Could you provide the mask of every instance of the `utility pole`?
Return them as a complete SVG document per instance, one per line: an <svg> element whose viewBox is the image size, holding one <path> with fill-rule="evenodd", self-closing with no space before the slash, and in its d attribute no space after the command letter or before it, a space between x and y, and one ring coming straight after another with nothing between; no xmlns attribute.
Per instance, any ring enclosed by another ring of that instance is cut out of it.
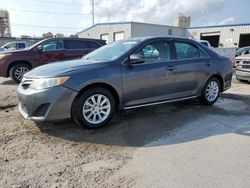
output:
<svg viewBox="0 0 250 188"><path fill-rule="evenodd" d="M95 21L95 16L94 13L95 15L94 10L95 12L94 7L94 0L91 0L92 12L92 24L94 27Z"/></svg>

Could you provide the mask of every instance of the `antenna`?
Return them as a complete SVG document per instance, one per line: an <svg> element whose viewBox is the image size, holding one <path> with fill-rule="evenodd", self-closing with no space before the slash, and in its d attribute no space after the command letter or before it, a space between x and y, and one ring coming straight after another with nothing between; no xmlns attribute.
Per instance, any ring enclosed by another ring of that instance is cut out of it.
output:
<svg viewBox="0 0 250 188"><path fill-rule="evenodd" d="M94 10L95 6L94 8L95 4L94 6L94 0L91 0L92 12L92 24L94 27L95 21L95 15Z"/></svg>

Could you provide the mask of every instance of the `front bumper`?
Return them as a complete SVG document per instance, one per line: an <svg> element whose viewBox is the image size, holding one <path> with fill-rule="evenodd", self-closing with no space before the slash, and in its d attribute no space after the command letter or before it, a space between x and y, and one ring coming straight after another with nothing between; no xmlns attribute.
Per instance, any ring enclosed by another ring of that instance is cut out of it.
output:
<svg viewBox="0 0 250 188"><path fill-rule="evenodd" d="M243 80L250 81L250 70L237 70L236 68L236 78L239 79Z"/></svg>
<svg viewBox="0 0 250 188"><path fill-rule="evenodd" d="M70 89L63 86L58 86L44 90L24 89L20 84L18 88L18 93L19 103L18 107L20 112L24 118L33 120L34 121L56 121L71 118L71 107L73 102L75 98L78 93L75 91Z"/></svg>

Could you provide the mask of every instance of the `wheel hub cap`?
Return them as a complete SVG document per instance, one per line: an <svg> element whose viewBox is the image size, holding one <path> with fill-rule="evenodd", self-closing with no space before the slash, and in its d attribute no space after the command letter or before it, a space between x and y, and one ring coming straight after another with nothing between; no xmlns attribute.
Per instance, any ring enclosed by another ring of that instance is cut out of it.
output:
<svg viewBox="0 0 250 188"><path fill-rule="evenodd" d="M15 73L15 77L19 80L21 80L24 74L30 70L26 67L20 67L16 69L14 75Z"/></svg>
<svg viewBox="0 0 250 188"><path fill-rule="evenodd" d="M216 81L212 81L207 85L206 92L206 96L207 100L211 102L213 101L218 97L219 93L219 86L217 82Z"/></svg>
<svg viewBox="0 0 250 188"><path fill-rule="evenodd" d="M105 96L101 94L97 94L90 96L84 103L82 112L86 121L92 124L97 124L101 123L106 120L110 113L111 109L111 104L108 98Z"/></svg>

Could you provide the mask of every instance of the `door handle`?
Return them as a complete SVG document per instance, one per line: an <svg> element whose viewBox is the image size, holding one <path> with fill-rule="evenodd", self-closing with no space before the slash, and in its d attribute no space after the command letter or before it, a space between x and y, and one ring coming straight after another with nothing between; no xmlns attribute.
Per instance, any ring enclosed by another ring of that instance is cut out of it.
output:
<svg viewBox="0 0 250 188"><path fill-rule="evenodd" d="M170 66L166 69L170 71L176 70L175 69L175 67L174 66Z"/></svg>
<svg viewBox="0 0 250 188"><path fill-rule="evenodd" d="M209 67L213 64L212 63L208 61L208 62L205 63L207 67Z"/></svg>

